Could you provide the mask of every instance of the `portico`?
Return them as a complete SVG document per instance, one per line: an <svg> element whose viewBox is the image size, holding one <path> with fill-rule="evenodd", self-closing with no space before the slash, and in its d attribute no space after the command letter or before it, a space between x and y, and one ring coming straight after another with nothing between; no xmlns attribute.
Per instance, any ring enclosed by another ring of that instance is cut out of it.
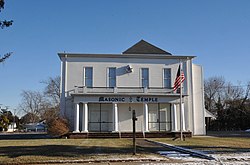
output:
<svg viewBox="0 0 250 165"><path fill-rule="evenodd" d="M79 95L74 95L75 106L74 125L74 133L99 132L130 132L132 129L132 111L130 110L135 110L138 119L137 123L137 131L142 132L151 132L160 131L175 132L180 131L179 124L178 125L179 117L179 110L177 109L178 103L174 101L176 101L176 96L166 102L162 101L167 99L163 96L121 96L92 96L86 97ZM183 128L185 128L185 124L183 124Z"/></svg>

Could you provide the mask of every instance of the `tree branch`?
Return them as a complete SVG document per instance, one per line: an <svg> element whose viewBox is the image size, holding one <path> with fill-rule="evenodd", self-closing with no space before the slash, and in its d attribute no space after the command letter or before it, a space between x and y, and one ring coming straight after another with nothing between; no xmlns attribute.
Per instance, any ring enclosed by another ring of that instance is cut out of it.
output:
<svg viewBox="0 0 250 165"><path fill-rule="evenodd" d="M11 56L12 52L8 53L7 53L2 57L0 57L0 63L2 63L3 62Z"/></svg>

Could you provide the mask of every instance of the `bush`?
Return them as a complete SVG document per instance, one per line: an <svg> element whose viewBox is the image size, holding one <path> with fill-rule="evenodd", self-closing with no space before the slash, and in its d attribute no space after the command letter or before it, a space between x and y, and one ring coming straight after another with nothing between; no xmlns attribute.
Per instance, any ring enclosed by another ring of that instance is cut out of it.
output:
<svg viewBox="0 0 250 165"><path fill-rule="evenodd" d="M69 131L69 125L68 120L64 118L58 117L59 118L51 119L51 120L47 122L48 129L48 133L51 135L56 136L61 136L67 134Z"/></svg>

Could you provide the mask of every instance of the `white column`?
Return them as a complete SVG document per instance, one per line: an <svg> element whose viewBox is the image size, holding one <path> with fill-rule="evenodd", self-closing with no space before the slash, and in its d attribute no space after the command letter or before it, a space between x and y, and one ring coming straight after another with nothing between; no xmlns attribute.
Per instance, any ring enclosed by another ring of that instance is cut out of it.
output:
<svg viewBox="0 0 250 165"><path fill-rule="evenodd" d="M181 112L182 116L182 126L184 132L186 130L185 123L185 115L184 111L185 113L184 108L184 103L182 103L182 108L181 106L182 114Z"/></svg>
<svg viewBox="0 0 250 165"><path fill-rule="evenodd" d="M148 117L149 119L148 114L148 104L146 103L144 103L144 131L147 132L149 131L148 126Z"/></svg>
<svg viewBox="0 0 250 165"><path fill-rule="evenodd" d="M83 103L83 116L82 120L83 118L82 123L82 132L88 132L88 104L87 103Z"/></svg>
<svg viewBox="0 0 250 165"><path fill-rule="evenodd" d="M177 104L172 104L171 108L172 110L172 131L177 131L177 113L176 110L177 112L176 105Z"/></svg>
<svg viewBox="0 0 250 165"><path fill-rule="evenodd" d="M77 104L75 104L75 111L74 122L75 120L74 125L74 131L72 132L76 133L79 132L79 103Z"/></svg>
<svg viewBox="0 0 250 165"><path fill-rule="evenodd" d="M117 103L113 103L113 118L114 126L113 130L114 132L118 132L119 131L118 124L119 120L118 122L118 108Z"/></svg>

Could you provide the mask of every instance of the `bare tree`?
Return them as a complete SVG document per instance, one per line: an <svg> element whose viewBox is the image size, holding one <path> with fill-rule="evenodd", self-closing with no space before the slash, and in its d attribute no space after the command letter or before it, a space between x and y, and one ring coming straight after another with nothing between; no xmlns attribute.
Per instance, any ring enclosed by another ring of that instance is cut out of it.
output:
<svg viewBox="0 0 250 165"><path fill-rule="evenodd" d="M4 21L0 20L0 26L3 30L4 27L8 27L12 25L13 21L13 20L8 21L6 20L2 20ZM4 0L0 0L0 12L1 12L3 8L4 10L5 1Z"/></svg>
<svg viewBox="0 0 250 165"><path fill-rule="evenodd" d="M43 107L48 105L47 104L43 96L40 92L32 91L23 91L21 94L22 98L22 102L19 107L21 110L27 114L30 114L31 116L31 121L29 122L37 122L37 116L41 116L41 111L45 108ZM32 116L33 114L33 118Z"/></svg>
<svg viewBox="0 0 250 165"><path fill-rule="evenodd" d="M221 90L222 90L225 83L225 81L223 77L218 77L214 76L216 77L212 77L206 80L205 80L204 84L205 96L205 105L208 110L212 112L216 109L216 102L217 104L219 100L220 101L221 94Z"/></svg>
<svg viewBox="0 0 250 165"><path fill-rule="evenodd" d="M53 120L54 120L59 117L59 112L60 94L60 76L53 77L55 78L50 77L46 80L41 82L46 85L43 93L46 98L50 104L50 108L49 106L44 112L42 117L46 120L49 127Z"/></svg>
<svg viewBox="0 0 250 165"><path fill-rule="evenodd" d="M246 87L240 84L234 86L231 82L227 82L221 77L213 77L205 80L205 104L207 109L213 113L217 115L217 119L214 123L217 130L240 130L248 128L250 123L250 111L249 107L250 101L249 102L250 86L250 81Z"/></svg>
<svg viewBox="0 0 250 165"><path fill-rule="evenodd" d="M11 26L13 24L13 20L8 20L10 21L4 20L0 20L0 28L2 28L3 30L3 28ZM12 52L8 53L7 53L2 56L2 58L0 55L0 63L2 63L3 62L11 56ZM1 12L3 8L4 10L5 1L4 0L0 0L0 12Z"/></svg>
<svg viewBox="0 0 250 165"><path fill-rule="evenodd" d="M46 84L46 86L44 92L45 96L49 97L54 105L54 106L58 106L60 102L60 76L56 76L55 78L49 77L48 80L42 81L42 83Z"/></svg>

